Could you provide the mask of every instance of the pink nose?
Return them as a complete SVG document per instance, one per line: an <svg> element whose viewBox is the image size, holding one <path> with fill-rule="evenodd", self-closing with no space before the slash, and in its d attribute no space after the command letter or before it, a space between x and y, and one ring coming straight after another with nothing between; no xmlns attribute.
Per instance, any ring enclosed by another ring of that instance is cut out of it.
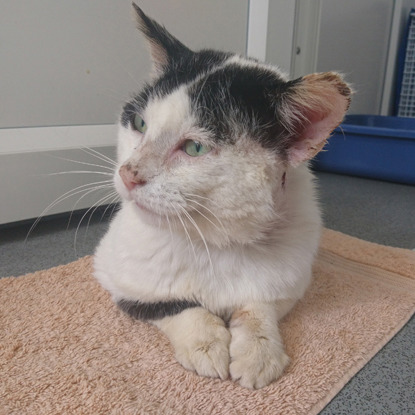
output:
<svg viewBox="0 0 415 415"><path fill-rule="evenodd" d="M126 189L131 190L135 187L138 186L142 186L146 184L146 180L140 178L138 174L138 170L133 168L132 168L130 164L125 164L127 165L122 165L119 170L120 177L122 178L124 185L128 188Z"/></svg>

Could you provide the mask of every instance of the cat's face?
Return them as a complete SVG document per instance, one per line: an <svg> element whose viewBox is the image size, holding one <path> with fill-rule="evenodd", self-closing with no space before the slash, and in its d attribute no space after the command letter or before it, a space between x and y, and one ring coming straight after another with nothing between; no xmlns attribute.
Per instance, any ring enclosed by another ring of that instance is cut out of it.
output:
<svg viewBox="0 0 415 415"><path fill-rule="evenodd" d="M310 158L321 149L329 133L340 122L349 103L350 90L338 75L332 73L315 75L288 82L277 69L228 53L208 51L192 52L136 7L138 21L141 29L149 40L156 71L156 79L124 107L119 127L118 154L119 168L115 175L115 186L122 198L135 204L137 214L152 225L174 228L193 235L203 234L207 241L223 246L231 241L246 242L261 238L271 223L279 220L284 203L286 170Z"/></svg>
<svg viewBox="0 0 415 415"><path fill-rule="evenodd" d="M121 170L115 175L116 188L125 200L134 200L137 206L137 212L145 220L158 226L160 222L166 226L182 227L179 215L191 233L197 232L193 220L209 240L220 244L227 242L233 234L244 233L243 240L260 237L258 232L264 224L276 219L274 202L279 200L285 163L278 154L264 147L252 137L252 132L246 130L239 124L228 123L226 140L218 140L215 132L204 127L190 96L188 85L184 85L162 97L152 96L139 113L131 112L129 124L119 127L119 162Z"/></svg>

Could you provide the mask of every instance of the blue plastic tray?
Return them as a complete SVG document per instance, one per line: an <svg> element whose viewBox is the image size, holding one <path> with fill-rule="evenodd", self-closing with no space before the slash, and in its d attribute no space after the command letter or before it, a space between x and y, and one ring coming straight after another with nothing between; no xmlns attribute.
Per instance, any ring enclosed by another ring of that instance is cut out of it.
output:
<svg viewBox="0 0 415 415"><path fill-rule="evenodd" d="M314 159L312 165L317 170L327 171L409 184L415 184L415 119L385 116L361 115L349 115L341 125L337 128L325 147L325 151L320 152Z"/></svg>

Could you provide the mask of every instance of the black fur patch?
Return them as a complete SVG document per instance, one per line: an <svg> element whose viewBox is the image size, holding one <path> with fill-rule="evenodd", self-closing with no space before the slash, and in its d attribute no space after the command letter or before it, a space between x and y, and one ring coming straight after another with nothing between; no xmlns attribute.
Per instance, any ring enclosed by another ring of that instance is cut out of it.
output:
<svg viewBox="0 0 415 415"><path fill-rule="evenodd" d="M243 66L236 64L226 65L203 78L192 87L190 93L191 100L200 121L202 127L212 132L217 142L225 142L232 143L244 132L265 147L282 153L286 150L285 131L281 121L278 109L280 98L287 88L288 84L273 71L258 67Z"/></svg>
<svg viewBox="0 0 415 415"><path fill-rule="evenodd" d="M167 70L156 82L154 85L153 91L159 96L165 96L183 84L188 84L202 74L220 65L233 54L209 50L201 50L203 51L193 53L186 55L179 55L172 61Z"/></svg>
<svg viewBox="0 0 415 415"><path fill-rule="evenodd" d="M282 98L294 81L286 82L275 71L262 67L240 65L236 62L232 64L223 65L224 62L235 54L209 50L204 50L197 52L193 52L186 48L184 50L172 48L169 62L166 66L162 75L151 84L147 84L137 96L124 106L121 118L121 123L125 128L130 124L134 114L142 112L152 96L163 97L171 93L182 85L190 85L189 94L194 111L201 127L206 130L211 132L213 138L218 144L223 143L231 144L236 141L241 134L245 134L258 142L263 146L277 152L284 157L288 148L287 135L281 119L279 108L283 105ZM194 82L199 77L198 81Z"/></svg>
<svg viewBox="0 0 415 415"><path fill-rule="evenodd" d="M205 49L198 52L190 52L183 54L178 54L169 64L166 68L164 73L152 84L145 85L141 92L132 100L125 105L121 117L121 125L127 127L131 119L132 113L136 113L145 108L148 101L152 96L162 97L169 94L183 84L187 84L191 82L203 73L221 64L232 55L231 53L219 52Z"/></svg>
<svg viewBox="0 0 415 415"><path fill-rule="evenodd" d="M135 319L144 320L154 320L161 319L168 316L172 316L180 313L186 309L201 306L196 302L184 300L179 300L162 302L152 303L142 303L138 301L125 300L121 300L117 302L117 304L121 310L128 314Z"/></svg>
<svg viewBox="0 0 415 415"><path fill-rule="evenodd" d="M254 65L259 61L252 59L253 65L235 62L224 65L226 61L236 54L206 49L196 52L192 51L172 35L162 26L144 14L140 8L134 4L140 28L152 46L159 49L161 57L153 56L158 72L162 74L151 84L146 85L140 94L124 106L120 122L125 128L130 124L134 114L142 112L152 96L163 97L171 93L182 85L189 85L189 95L192 103L192 107L201 127L211 133L213 139L218 143L233 143L242 135L249 136L265 147L279 153L282 157L286 156L288 147L288 135L281 117L281 108L284 104L284 97L293 81L287 82L275 71L263 66Z"/></svg>

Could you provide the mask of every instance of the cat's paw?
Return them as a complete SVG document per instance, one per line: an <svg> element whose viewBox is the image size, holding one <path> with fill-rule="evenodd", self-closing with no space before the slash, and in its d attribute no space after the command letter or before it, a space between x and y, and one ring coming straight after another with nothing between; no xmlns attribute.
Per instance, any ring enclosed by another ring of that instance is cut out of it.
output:
<svg viewBox="0 0 415 415"><path fill-rule="evenodd" d="M232 379L239 382L241 386L252 389L259 389L268 385L281 376L289 361L289 357L285 354L283 346L279 340L270 336L251 333L243 325L231 328L232 339L230 346L230 354L231 358L230 371Z"/></svg>
<svg viewBox="0 0 415 415"><path fill-rule="evenodd" d="M186 334L181 334L181 339L174 342L175 354L176 358L182 366L189 370L193 371L202 376L225 379L229 377L229 346L231 338L230 333L224 324L223 320L209 313L200 324L196 324L188 328Z"/></svg>

